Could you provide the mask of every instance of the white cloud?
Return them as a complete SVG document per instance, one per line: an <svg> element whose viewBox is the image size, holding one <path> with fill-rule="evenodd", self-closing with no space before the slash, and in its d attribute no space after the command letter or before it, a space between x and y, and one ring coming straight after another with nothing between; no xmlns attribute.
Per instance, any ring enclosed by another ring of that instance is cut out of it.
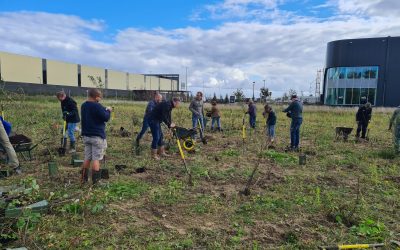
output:
<svg viewBox="0 0 400 250"><path fill-rule="evenodd" d="M97 20L87 20L74 16L55 14L28 12L0 13L0 50L109 68L113 69L138 73L180 73L183 82L185 78L185 67L189 68L189 82L194 90L203 89L203 84L210 95L215 91L219 94L219 89L226 89L223 93L232 93L232 88L245 88L247 96L251 96L251 83L256 80L256 89L262 88L264 78L276 97L290 88L308 91L311 82L315 77L316 71L324 66L326 49L326 43L333 40L352 38L384 36L395 36L400 34L400 17L370 14L377 11L374 7L385 11L386 5L377 1L369 5L362 5L361 0L353 0L360 9L357 15L349 15L352 6L339 1L335 2L338 15L324 20L316 20L309 18L298 18L289 24L278 22L263 23L259 21L242 20L223 23L215 28L205 29L190 27L169 30L163 29L144 30L133 28L122 29L108 42L100 41L95 37L104 34L105 23ZM249 1L241 0L227 1L223 4L246 5ZM261 1L250 1L275 8L276 1Z"/></svg>

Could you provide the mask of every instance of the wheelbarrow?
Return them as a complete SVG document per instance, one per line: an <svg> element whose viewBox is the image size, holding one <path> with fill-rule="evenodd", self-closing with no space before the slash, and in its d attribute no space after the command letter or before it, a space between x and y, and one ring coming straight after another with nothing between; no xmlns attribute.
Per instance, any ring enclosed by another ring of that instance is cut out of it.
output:
<svg viewBox="0 0 400 250"><path fill-rule="evenodd" d="M194 139L197 133L195 129L188 129L181 127L176 127L175 129L174 136L178 137L176 138L183 141L183 148L187 151L193 151L195 146L195 142Z"/></svg>
<svg viewBox="0 0 400 250"><path fill-rule="evenodd" d="M21 134L16 134L14 135L9 137L11 143L15 151L15 152L20 154L24 160L32 160L32 150L36 148L36 147L44 141L48 139L48 138L43 139L38 143L33 145L32 140L26 136ZM0 145L0 152L5 153L6 153L6 151L2 145Z"/></svg>
<svg viewBox="0 0 400 250"><path fill-rule="evenodd" d="M336 140L343 139L344 141L348 141L347 140L353 129L354 128L344 127L336 127L335 130L336 136Z"/></svg>

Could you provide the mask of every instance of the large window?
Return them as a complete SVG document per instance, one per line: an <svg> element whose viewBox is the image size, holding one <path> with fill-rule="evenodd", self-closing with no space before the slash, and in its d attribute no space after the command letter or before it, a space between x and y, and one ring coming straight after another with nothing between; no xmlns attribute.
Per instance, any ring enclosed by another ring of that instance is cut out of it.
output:
<svg viewBox="0 0 400 250"><path fill-rule="evenodd" d="M378 76L379 66L364 66L362 67L343 67L329 68L327 71L327 77L325 85L326 87L325 100L325 104L332 105L358 105L366 101L370 102L373 105L375 105L377 83L378 81Z"/></svg>

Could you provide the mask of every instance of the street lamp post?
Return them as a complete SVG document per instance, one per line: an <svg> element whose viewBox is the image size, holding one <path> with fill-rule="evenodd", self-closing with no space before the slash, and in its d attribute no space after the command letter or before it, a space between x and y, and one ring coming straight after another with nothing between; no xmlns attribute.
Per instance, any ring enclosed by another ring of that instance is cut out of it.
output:
<svg viewBox="0 0 400 250"><path fill-rule="evenodd" d="M252 97L253 101L255 101L254 91L255 85L255 81L253 81L253 99Z"/></svg>
<svg viewBox="0 0 400 250"><path fill-rule="evenodd" d="M264 90L266 87L266 83L265 85L266 81L265 79L263 80L264 84Z"/></svg>

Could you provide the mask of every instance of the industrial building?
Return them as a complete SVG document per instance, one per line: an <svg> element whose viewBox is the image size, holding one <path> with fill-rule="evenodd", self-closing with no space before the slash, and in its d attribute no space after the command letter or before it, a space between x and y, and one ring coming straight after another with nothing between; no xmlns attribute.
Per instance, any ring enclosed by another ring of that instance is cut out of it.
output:
<svg viewBox="0 0 400 250"><path fill-rule="evenodd" d="M322 99L326 105L358 105L365 100L376 106L394 107L400 105L400 37L381 37L377 38L353 39L333 41L327 44L326 65L324 72L323 94Z"/></svg>
<svg viewBox="0 0 400 250"><path fill-rule="evenodd" d="M167 95L186 95L186 91L180 91L179 78L179 74L154 74L150 75L129 73L115 70L70 63L3 52L0 51L0 78L3 80L5 88L9 90L23 89L25 93L32 94L52 94L62 89L67 92L76 95L85 95L88 88L99 87L103 88L106 96L121 96L130 97L136 100L147 99L155 90Z"/></svg>

